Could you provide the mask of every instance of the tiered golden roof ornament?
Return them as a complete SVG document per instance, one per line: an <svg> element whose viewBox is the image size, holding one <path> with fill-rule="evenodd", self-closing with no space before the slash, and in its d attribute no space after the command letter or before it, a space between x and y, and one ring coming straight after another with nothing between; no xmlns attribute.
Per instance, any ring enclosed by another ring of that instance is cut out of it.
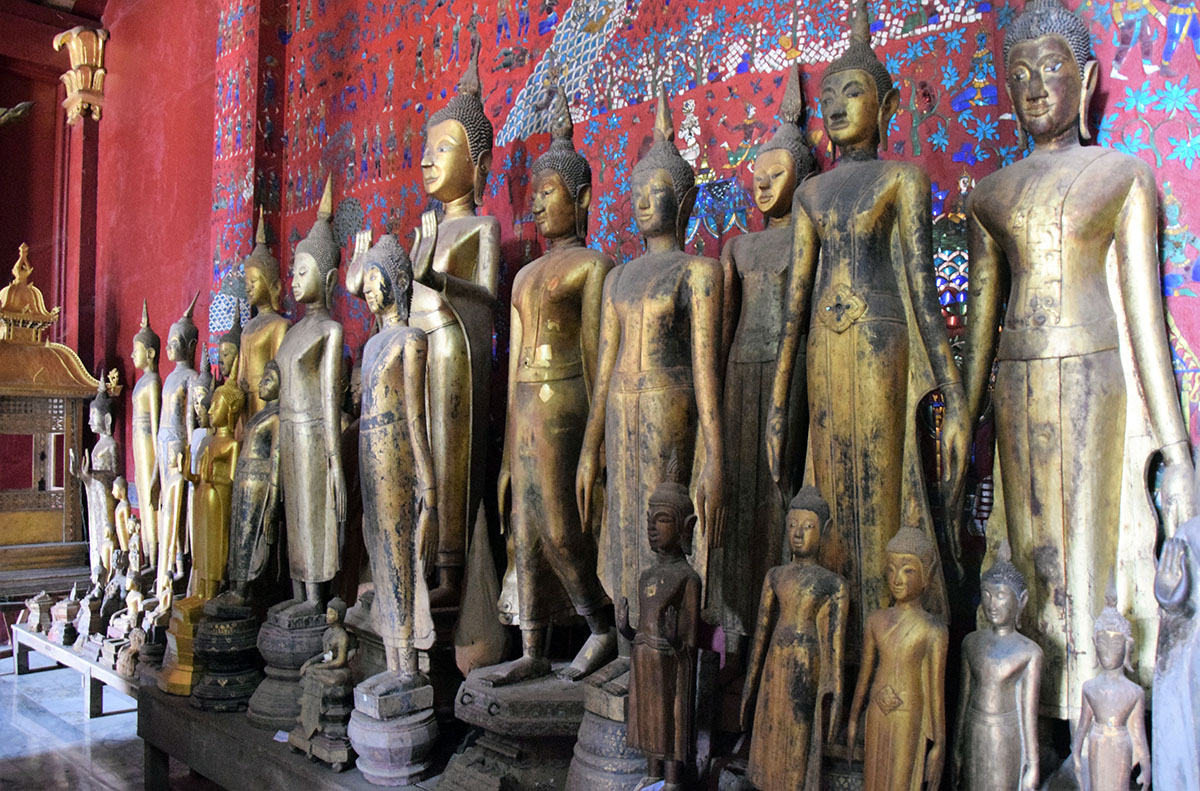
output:
<svg viewBox="0 0 1200 791"><path fill-rule="evenodd" d="M67 112L68 123L73 123L89 112L94 120L100 121L104 95L103 91L106 72L104 65L104 46L110 34L105 30L78 26L56 35L52 43L56 52L67 46L72 69L59 77L66 87L67 97L62 103Z"/></svg>
<svg viewBox="0 0 1200 791"><path fill-rule="evenodd" d="M0 395L86 397L93 395L101 385L99 381L90 375L75 352L67 346L46 340L45 333L60 317L60 307L47 309L41 291L29 281L33 270L28 260L28 245L23 243L19 248L19 256L12 269L13 281L0 290Z"/></svg>

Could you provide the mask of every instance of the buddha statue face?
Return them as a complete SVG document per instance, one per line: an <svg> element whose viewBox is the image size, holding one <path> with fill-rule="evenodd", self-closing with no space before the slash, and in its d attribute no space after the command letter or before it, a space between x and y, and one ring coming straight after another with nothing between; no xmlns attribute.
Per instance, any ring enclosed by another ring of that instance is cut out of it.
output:
<svg viewBox="0 0 1200 791"><path fill-rule="evenodd" d="M222 377L227 378L230 376L239 354L239 348L231 342L223 341L219 344L218 351L218 368Z"/></svg>
<svg viewBox="0 0 1200 791"><path fill-rule="evenodd" d="M645 237L674 234L679 210L679 203L669 171L660 168L647 172L636 174L633 180L632 190L634 215L639 232Z"/></svg>
<svg viewBox="0 0 1200 791"><path fill-rule="evenodd" d="M1121 632L1104 630L1097 632L1094 639L1098 660L1102 668L1106 670L1115 670L1125 665L1129 644L1129 638Z"/></svg>
<svg viewBox="0 0 1200 791"><path fill-rule="evenodd" d="M111 434L112 418L111 414L95 406L89 407L89 428L94 434L101 435Z"/></svg>
<svg viewBox="0 0 1200 791"><path fill-rule="evenodd" d="M299 252L295 258L292 274L292 287L294 299L299 303L308 304L321 303L324 299L324 285L321 281L319 268L314 258L306 252Z"/></svg>
<svg viewBox="0 0 1200 791"><path fill-rule="evenodd" d="M134 341L131 357L134 367L140 370L145 370L153 359L155 352L140 341Z"/></svg>
<svg viewBox="0 0 1200 791"><path fill-rule="evenodd" d="M984 581L981 586L981 605L986 618L995 627L1014 627L1020 614L1028 599L1028 592L1020 594L1007 584L998 582Z"/></svg>
<svg viewBox="0 0 1200 791"><path fill-rule="evenodd" d="M213 428L226 428L232 425L238 418L238 408L224 393L224 386L216 391L212 399L211 405L208 410L208 416Z"/></svg>
<svg viewBox="0 0 1200 791"><path fill-rule="evenodd" d="M256 308L273 307L274 297L279 285L278 283L272 283L266 275L257 267L246 267L245 274L245 286L247 298L250 304Z"/></svg>
<svg viewBox="0 0 1200 791"><path fill-rule="evenodd" d="M178 363L186 361L189 362L194 358L195 346L195 342L184 336L183 333L174 331L170 333L167 344L167 356L170 361Z"/></svg>
<svg viewBox="0 0 1200 791"><path fill-rule="evenodd" d="M553 169L545 169L537 172L533 178L533 192L531 206L534 219L540 233L547 239L555 239L577 235L577 202L561 175ZM581 197L587 189L581 190Z"/></svg>
<svg viewBox="0 0 1200 791"><path fill-rule="evenodd" d="M898 95L893 91L886 95L882 114L877 85L871 75L861 69L850 69L826 75L822 80L820 103L826 131L833 143L844 150L859 148L875 149L879 141L879 130L886 125L895 109L893 98Z"/></svg>
<svg viewBox="0 0 1200 791"><path fill-rule="evenodd" d="M922 562L918 556L906 553L888 552L886 556L885 576L891 593L897 604L906 603L918 599L924 590L925 584L925 574Z"/></svg>
<svg viewBox="0 0 1200 791"><path fill-rule="evenodd" d="M374 314L380 314L395 303L394 291L383 272L378 266L369 265L365 274L363 294L369 309ZM401 284L406 291L408 284Z"/></svg>
<svg viewBox="0 0 1200 791"><path fill-rule="evenodd" d="M424 185L427 194L439 201L447 203L472 193L475 185L475 164L471 157L466 130L458 120L446 119L429 128L421 163Z"/></svg>
<svg viewBox="0 0 1200 791"><path fill-rule="evenodd" d="M793 508L788 512L787 533L789 548L794 558L807 557L812 557L816 554L819 544L821 524L819 515L807 509Z"/></svg>
<svg viewBox="0 0 1200 791"><path fill-rule="evenodd" d="M1021 128L1039 145L1075 131L1079 122L1084 84L1084 80L1067 40L1058 33L1016 43L1009 52L1007 64L1007 89ZM1087 89L1089 97L1094 84Z"/></svg>
<svg viewBox="0 0 1200 791"><path fill-rule="evenodd" d="M280 388L279 371L275 366L270 365L265 368L259 383L258 384L258 391L259 397L265 401L275 401L279 396L279 386Z"/></svg>
<svg viewBox="0 0 1200 791"><path fill-rule="evenodd" d="M679 547L680 533L679 517L675 509L657 504L652 504L648 514L647 536L652 551L657 553L670 550Z"/></svg>
<svg viewBox="0 0 1200 791"><path fill-rule="evenodd" d="M791 211L791 202L796 186L796 170L792 154L786 150L780 148L766 151L756 158L753 181L753 192L755 203L764 216L770 219L785 216Z"/></svg>
<svg viewBox="0 0 1200 791"><path fill-rule="evenodd" d="M198 426L206 428L210 426L209 417L210 389L207 385L197 383L191 390L190 396Z"/></svg>
<svg viewBox="0 0 1200 791"><path fill-rule="evenodd" d="M111 492L113 497L118 501L124 501L127 496L127 483L124 478L118 477L113 481Z"/></svg>

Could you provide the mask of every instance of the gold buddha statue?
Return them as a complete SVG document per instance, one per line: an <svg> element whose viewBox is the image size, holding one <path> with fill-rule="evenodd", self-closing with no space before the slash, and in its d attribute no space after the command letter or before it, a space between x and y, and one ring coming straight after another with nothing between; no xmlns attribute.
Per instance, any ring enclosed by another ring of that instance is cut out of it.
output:
<svg viewBox="0 0 1200 791"><path fill-rule="evenodd" d="M477 55L474 51L455 95L446 106L429 116L421 165L426 193L443 204L445 213L439 223L431 211L422 218L420 242L411 255L414 277L410 324L428 334L428 374L426 378L429 430L434 461L434 477L438 482L437 588L430 593L434 606L458 603L466 557L467 535L482 498L494 310L498 294L500 226L495 217L477 216L492 159L493 129L482 104ZM347 276L347 289L355 295L362 294L364 272L351 266Z"/></svg>
<svg viewBox="0 0 1200 791"><path fill-rule="evenodd" d="M194 595L206 600L216 597L224 579L228 556L233 483L238 453L238 443L232 434L245 400L244 393L230 380L214 390L208 415L213 432L192 472L186 452L176 457L176 470L195 487L193 495L192 571Z"/></svg>
<svg viewBox="0 0 1200 791"><path fill-rule="evenodd" d="M189 472L193 477L199 474L199 465L204 451L213 433L213 429L209 413L214 387L214 379L209 366L205 365L192 382L188 397L188 407L193 419L194 426L191 432L187 448L187 457L190 463L185 472ZM195 499L196 483L186 476L187 481L187 517L183 543L185 556L192 556L192 541L198 516L197 511L208 507ZM198 578L195 572L193 557L193 571L189 579L188 591L190 596L194 591L194 583Z"/></svg>
<svg viewBox="0 0 1200 791"><path fill-rule="evenodd" d="M289 328L275 358L280 371L280 449L289 560L295 604L287 609L288 615L319 615L324 609L326 592L323 587L339 572L339 532L346 513L345 480L340 452L343 327L329 313L341 252L330 225L332 210L332 176L328 177L315 222L305 239L298 243L293 261L292 286L295 301L306 306L305 316Z"/></svg>
<svg viewBox="0 0 1200 791"><path fill-rule="evenodd" d="M653 487L666 478L666 467L675 455L686 481L699 460L695 500L702 538L693 562L704 570L707 545L719 545L723 504L723 446L719 410L719 354L722 304L722 272L717 260L690 255L682 250L682 236L695 199L694 173L673 143L674 133L664 89L659 95L653 146L632 171L633 212L646 246L645 254L609 272L604 285L596 379L576 477L576 493L583 525L590 523L592 489L600 472L601 443L605 445L608 474L606 492L607 522L601 537L601 578L614 601L623 596L636 603L639 576L653 561L653 555L637 529Z"/></svg>
<svg viewBox="0 0 1200 791"><path fill-rule="evenodd" d="M1168 535L1192 513L1192 461L1177 394L1165 328L1156 244L1157 190L1152 168L1134 157L1080 142L1088 136L1085 113L1098 78L1087 24L1053 0L1035 0L1008 27L1004 44L1008 90L1020 128L1035 142L1031 155L982 179L969 197L967 207L971 269L965 376L971 416L981 414L994 370L993 401L1004 520L994 513L989 525L990 546L1005 538L1012 544L1013 560L1030 582L1030 636L1044 649L1047 670L1041 689L1041 714L1058 719L1076 719L1083 682L1097 666L1090 639L1091 615L1102 603L1103 585L1094 560L1115 558L1123 570L1147 682L1153 659L1157 610L1150 585L1132 582L1153 579L1158 520L1146 492L1145 470L1153 453L1161 452L1163 462L1160 493Z"/></svg>
<svg viewBox="0 0 1200 791"><path fill-rule="evenodd" d="M112 481L111 494L114 501L113 522L115 535L118 543L118 548L129 553L131 560L136 552L138 558L137 572L141 572L141 532L138 518L131 515L128 499L128 483L124 476L119 475ZM134 537L138 540L135 546Z"/></svg>
<svg viewBox="0 0 1200 791"><path fill-rule="evenodd" d="M834 170L810 178L797 188L793 265L768 420L768 459L775 481L785 485L783 462L791 421L789 406L796 364L806 364L810 455L816 485L833 510L832 530L821 548L821 564L843 576L850 583L851 607L847 635L847 661L855 665L861 649L866 615L889 601L884 579L884 547L903 524L934 534L918 444L917 411L921 398L940 387L946 407L940 441L946 491L955 490L965 468L968 436L964 398L938 303L934 279L929 178L917 165L878 160L899 95L888 72L871 49L865 0L859 1L848 50L826 69L820 85L824 129L841 155ZM926 581L925 608L944 617L948 610L940 565L935 565ZM797 353L807 331L807 358Z"/></svg>
<svg viewBox="0 0 1200 791"><path fill-rule="evenodd" d="M264 400L258 394L258 388L267 362L274 359L290 324L288 320L279 314L282 285L279 261L273 256L267 243L267 231L260 206L255 248L243 264L246 295L254 314L241 330L240 339L238 383L247 394L247 415L256 416L264 407Z"/></svg>
<svg viewBox="0 0 1200 791"><path fill-rule="evenodd" d="M19 245L19 256L12 268L13 281L0 290L0 311L30 314L36 317L46 317L58 315L59 307L51 311L47 309L41 290L28 281L34 269L28 260L28 245L24 243Z"/></svg>
<svg viewBox="0 0 1200 791"><path fill-rule="evenodd" d="M728 513L725 538L712 559L709 599L726 636L726 665L740 669L747 639L755 627L759 591L769 569L783 562L784 504L772 480L766 455L767 413L769 407L791 261L793 196L798 185L816 171L816 163L805 141L802 120L804 109L798 65L788 70L787 85L780 109L781 125L759 150L753 166L753 199L766 220L764 230L735 237L723 246L720 259L724 274L723 360L724 388L722 409ZM802 478L807 431L804 350L800 346L789 393L787 453L783 466L788 484Z"/></svg>
<svg viewBox="0 0 1200 791"><path fill-rule="evenodd" d="M162 385L162 407L156 438L156 451L161 489L158 520L160 531L157 563L159 575L174 573L176 577L184 573L183 555L186 543L187 500L183 477L173 468L173 460L186 448L195 425L195 416L190 407L190 394L197 372L193 366L199 332L191 318L198 292L181 318L170 327L167 344L167 358L176 364Z"/></svg>
<svg viewBox="0 0 1200 791"><path fill-rule="evenodd" d="M617 634L606 612L607 597L596 574L597 551L594 537L581 524L574 491L574 475L588 414L588 384L594 380L604 279L614 265L608 256L585 246L591 191L591 165L572 147L573 128L565 94L555 85L550 107L552 146L532 164L532 215L548 246L546 254L519 270L513 282L506 434L498 488L501 513L512 495L511 525L524 656L502 673L487 677L492 685L510 684L551 672L544 649L560 583L576 612L586 620L592 634L563 675L574 681L596 670L616 655Z"/></svg>
<svg viewBox="0 0 1200 791"><path fill-rule="evenodd" d="M223 333L219 341L217 361L219 377L222 382L231 381L237 383L239 378L239 369L242 327L240 317L240 310L235 306L233 313L233 321L229 329Z"/></svg>
<svg viewBox="0 0 1200 791"><path fill-rule="evenodd" d="M158 553L158 515L160 484L157 456L157 436L161 405L161 379L158 372L158 360L160 349L160 339L150 326L147 303L144 299L140 329L133 339L132 362L141 373L132 391L131 406L131 431L134 468L134 479L138 501L145 553L150 565L157 565Z"/></svg>
<svg viewBox="0 0 1200 791"><path fill-rule="evenodd" d="M115 509L116 503L112 493L113 481L120 473L124 460L120 447L112 433L112 404L105 377L100 376L97 393L89 406L89 427L98 438L91 452L83 451L82 460L77 463L74 448L68 451L68 472L82 481L87 505L89 542L91 567L95 568L101 552L101 542L110 530L116 535ZM127 535L120 540L120 549L127 549Z"/></svg>

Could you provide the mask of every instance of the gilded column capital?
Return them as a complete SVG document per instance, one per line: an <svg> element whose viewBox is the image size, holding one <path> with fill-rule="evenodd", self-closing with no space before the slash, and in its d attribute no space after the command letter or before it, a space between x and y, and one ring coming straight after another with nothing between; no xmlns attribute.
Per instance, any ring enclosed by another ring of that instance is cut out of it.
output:
<svg viewBox="0 0 1200 791"><path fill-rule="evenodd" d="M89 112L96 121L100 121L103 98L103 90L106 73L104 65L104 45L109 36L109 31L78 26L58 34L53 41L54 50L59 51L66 45L71 63L71 69L60 77L66 87L67 97L63 103L68 115L68 123L73 123Z"/></svg>

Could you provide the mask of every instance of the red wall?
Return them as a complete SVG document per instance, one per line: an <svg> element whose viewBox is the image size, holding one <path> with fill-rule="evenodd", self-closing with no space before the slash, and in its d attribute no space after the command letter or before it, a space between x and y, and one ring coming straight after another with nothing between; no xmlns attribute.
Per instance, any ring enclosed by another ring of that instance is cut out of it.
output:
<svg viewBox="0 0 1200 791"><path fill-rule="evenodd" d="M126 405L119 418L127 418L133 371L129 356L143 298L149 301L151 322L166 348L166 331L198 290L201 294L193 317L198 327L206 327L211 273L209 245L212 171L213 95L217 8L215 3L174 0L110 0L102 21L108 30L106 95L99 139L95 360L109 367L119 366L126 389ZM165 377L172 365L164 361L161 373Z"/></svg>

